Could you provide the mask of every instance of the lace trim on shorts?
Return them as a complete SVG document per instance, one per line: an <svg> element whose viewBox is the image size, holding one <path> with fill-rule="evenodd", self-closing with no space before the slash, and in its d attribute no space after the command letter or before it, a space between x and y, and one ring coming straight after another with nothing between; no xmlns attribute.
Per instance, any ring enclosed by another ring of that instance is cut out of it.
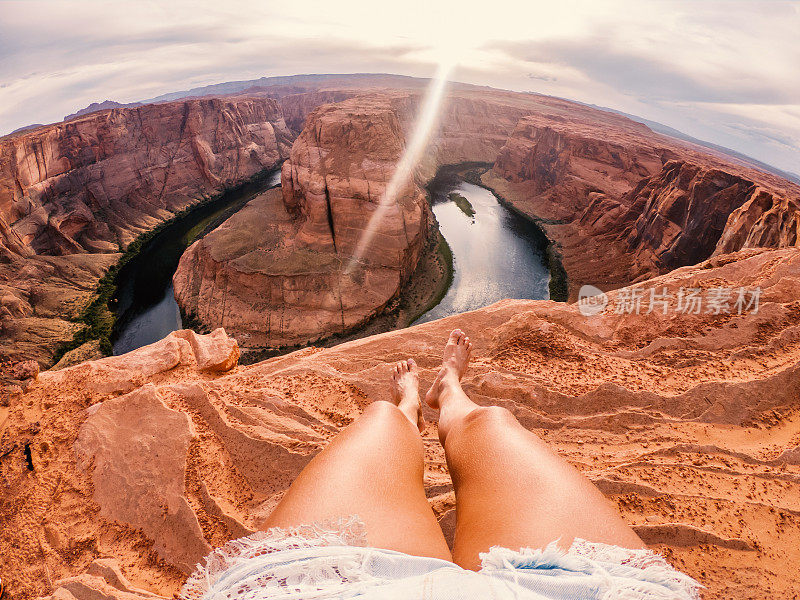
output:
<svg viewBox="0 0 800 600"><path fill-rule="evenodd" d="M576 537L569 550L565 551L557 545L558 541L552 542L542 549L525 548L515 551L501 547L492 547L488 553L481 553L481 571L512 569L559 569L599 576L604 579L607 586L603 598L618 600L651 600L672 599L677 597L699 600L699 589L704 587L692 578L674 568L660 555L648 549L629 549L607 544L590 542Z"/></svg>
<svg viewBox="0 0 800 600"><path fill-rule="evenodd" d="M275 528L232 541L213 551L188 579L179 597L184 600L284 600L301 598L307 600L355 595L369 592L371 587L385 581L373 575L369 562L383 551L367 548L365 526L357 515L325 522L288 528ZM663 557L647 549L627 549L616 546L576 539L568 551L561 549L555 541L540 549L525 548L517 552L500 546L480 555L482 562L481 572L489 577L511 578L524 585L525 574L542 576L547 570L558 570L591 576L586 583L604 600L699 600L699 583L670 566ZM443 577L460 577L460 571L445 570ZM405 576L401 571L392 578L400 580Z"/></svg>
<svg viewBox="0 0 800 600"><path fill-rule="evenodd" d="M332 582L343 586L371 579L363 567L364 552L348 552L341 547L365 547L367 538L364 524L357 515L353 516L287 528L273 528L230 541L207 556L205 565L198 564L194 572L184 585L179 596L182 600L199 600L206 597L236 599L296 597L299 592L305 598L314 598L318 592L329 596ZM306 550L329 547L337 547L335 552L326 553L317 551L310 553Z"/></svg>

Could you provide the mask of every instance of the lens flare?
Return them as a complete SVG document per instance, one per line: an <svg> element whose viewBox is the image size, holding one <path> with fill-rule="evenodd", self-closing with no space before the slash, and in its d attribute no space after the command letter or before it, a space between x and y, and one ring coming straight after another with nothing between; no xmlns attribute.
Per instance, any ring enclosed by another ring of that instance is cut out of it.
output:
<svg viewBox="0 0 800 600"><path fill-rule="evenodd" d="M345 271L348 274L352 272L363 257L368 249L386 213L396 201L397 194L401 191L412 175L413 170L419 161L426 148L431 132L436 124L448 77L453 67L453 63L442 63L431 81L427 91L410 141L394 172L392 177L378 203L378 207L373 213L349 263Z"/></svg>

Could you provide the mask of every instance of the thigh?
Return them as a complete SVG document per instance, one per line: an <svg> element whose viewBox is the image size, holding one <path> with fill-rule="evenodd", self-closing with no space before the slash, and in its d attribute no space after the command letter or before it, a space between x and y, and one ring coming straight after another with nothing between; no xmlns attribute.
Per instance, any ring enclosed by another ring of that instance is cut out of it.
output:
<svg viewBox="0 0 800 600"><path fill-rule="evenodd" d="M375 402L367 407L363 415L344 430L304 468L267 521L265 527L284 527L312 523L357 514L366 525L367 541L370 546L418 555L452 560L451 555L441 530L425 495L423 483L423 443L418 431L397 407L387 402Z"/></svg>
<svg viewBox="0 0 800 600"><path fill-rule="evenodd" d="M457 522L453 553L454 561L462 567L476 569L481 564L477 555L495 545L517 550L523 547L540 548L557 539L567 549L575 537L631 548L644 548L640 539L621 518L616 509L589 480L554 452L537 436L523 428L508 410L495 407L477 409L450 431L446 441L446 453L456 493L456 510Z"/></svg>

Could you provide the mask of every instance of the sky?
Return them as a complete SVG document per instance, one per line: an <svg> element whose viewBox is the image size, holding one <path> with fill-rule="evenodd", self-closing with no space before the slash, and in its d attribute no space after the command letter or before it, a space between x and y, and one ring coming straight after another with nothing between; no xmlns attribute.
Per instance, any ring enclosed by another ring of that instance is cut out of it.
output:
<svg viewBox="0 0 800 600"><path fill-rule="evenodd" d="M95 101L131 102L201 85L269 76L309 73L385 72L431 77L441 63L455 63L454 80L552 95L617 109L668 125L700 139L723 145L788 171L800 174L800 1L696 0L517 0L406 0L401 2L338 0L159 1L49 0L0 0L0 136L27 124L53 122Z"/></svg>

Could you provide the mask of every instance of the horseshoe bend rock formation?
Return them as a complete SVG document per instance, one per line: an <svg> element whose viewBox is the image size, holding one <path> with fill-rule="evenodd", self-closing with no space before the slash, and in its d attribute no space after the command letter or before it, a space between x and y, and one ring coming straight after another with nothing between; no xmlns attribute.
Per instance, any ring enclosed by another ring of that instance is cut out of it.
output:
<svg viewBox="0 0 800 600"><path fill-rule="evenodd" d="M415 126L422 94L406 91L367 92L341 102L320 106L310 115L282 170L283 206L264 198L252 201L247 211L233 217L220 228L195 244L183 256L174 278L175 295L184 312L211 327L223 326L247 348L277 347L305 343L352 330L392 306L432 242L433 219L421 185L433 178L439 165L472 161L492 161L525 109L508 102L504 95L452 92L446 97L428 149L412 176L396 190L395 201L377 222L371 221ZM369 226L375 227L373 240L354 269L351 259Z"/></svg>
<svg viewBox="0 0 800 600"><path fill-rule="evenodd" d="M795 295L800 283L800 250L740 250L610 293L606 313L584 318L575 304L507 300L479 310L325 349L310 348L223 373L198 366L232 367L236 345L220 330L211 338L180 331L132 353L44 373L0 415L0 507L0 570L13 598L168 598L178 590L187 572L209 548L258 529L301 468L372 401L386 399L390 364L413 355L419 362L423 389L434 380L446 334L456 326L468 331L475 344L473 362L465 377L465 389L478 403L505 406L596 483L648 544L705 585L705 599L788 597L800 584L796 568L800 521L800 305ZM615 307L651 287L677 295L679 288L761 288L759 312L684 313L676 310L618 314ZM447 536L452 540L454 499L431 411L425 406L426 492Z"/></svg>
<svg viewBox="0 0 800 600"><path fill-rule="evenodd" d="M120 258L118 253L140 234L199 200L242 182L275 165L288 154L290 135L274 99L203 99L109 110L0 139L0 330L5 340L3 352L22 357L30 355L46 363L53 345L70 338L78 326L66 321L81 311L103 271ZM51 348L43 347L42 339L50 341Z"/></svg>
<svg viewBox="0 0 800 600"><path fill-rule="evenodd" d="M438 165L473 160L492 160L521 113L520 109L477 96L454 94L448 96L433 142L416 173L397 190L394 202L373 225L375 237L357 265L350 263L405 149L419 109L420 95L407 92L368 93L333 104L323 105L310 115L282 170L282 204L263 196L185 252L174 278L175 295L184 312L212 327L222 326L247 348L277 347L304 343L349 331L390 307L417 266L431 239L433 221L421 183L433 177Z"/></svg>
<svg viewBox="0 0 800 600"><path fill-rule="evenodd" d="M175 295L184 311L207 324L221 324L248 347L273 347L299 344L346 331L364 322L392 301L415 268L430 234L431 214L423 192L414 182L405 182L382 218L374 223L374 241L358 263L351 262L404 149L404 134L394 110L380 99L359 99L357 106L346 102L322 107L313 114L294 145L282 172L282 189L266 193L187 250L174 277Z"/></svg>

